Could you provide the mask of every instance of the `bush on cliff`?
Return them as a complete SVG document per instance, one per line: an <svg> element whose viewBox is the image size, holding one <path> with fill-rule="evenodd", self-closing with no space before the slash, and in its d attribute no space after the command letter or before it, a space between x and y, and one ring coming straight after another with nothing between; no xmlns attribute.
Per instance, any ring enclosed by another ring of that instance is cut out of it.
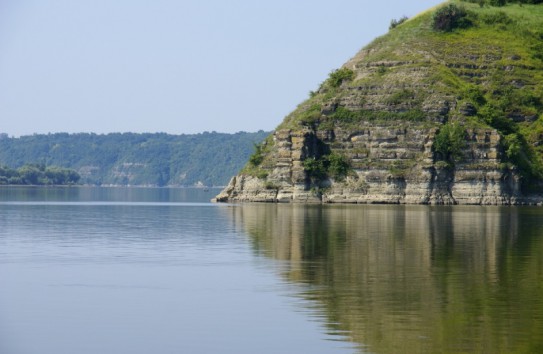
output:
<svg viewBox="0 0 543 354"><path fill-rule="evenodd" d="M303 163L304 170L306 171L307 175L315 181L323 180L329 177L339 181L344 180L351 170L351 166L346 156L333 152L318 158L313 157L305 159Z"/></svg>
<svg viewBox="0 0 543 354"><path fill-rule="evenodd" d="M466 132L463 126L462 126L457 123L445 123L436 135L433 147L435 152L439 155L439 159L453 165L461 160L463 156L462 150L466 144Z"/></svg>
<svg viewBox="0 0 543 354"><path fill-rule="evenodd" d="M352 80L354 76L354 72L351 70L347 68L341 68L330 73L328 81L331 87L338 88L344 81L348 81Z"/></svg>
<svg viewBox="0 0 543 354"><path fill-rule="evenodd" d="M397 19L392 19L389 26L389 29L393 29L400 25L409 19L408 18L407 16L402 16L400 19L396 20Z"/></svg>
<svg viewBox="0 0 543 354"><path fill-rule="evenodd" d="M249 157L249 163L254 166L257 166L261 164L264 158L264 154L263 147L261 144L254 144L254 150L253 154Z"/></svg>
<svg viewBox="0 0 543 354"><path fill-rule="evenodd" d="M450 4L440 8L434 13L432 25L434 30L438 31L449 32L455 29L460 28L466 28L471 26L472 22L468 16L468 12L462 7L454 4Z"/></svg>

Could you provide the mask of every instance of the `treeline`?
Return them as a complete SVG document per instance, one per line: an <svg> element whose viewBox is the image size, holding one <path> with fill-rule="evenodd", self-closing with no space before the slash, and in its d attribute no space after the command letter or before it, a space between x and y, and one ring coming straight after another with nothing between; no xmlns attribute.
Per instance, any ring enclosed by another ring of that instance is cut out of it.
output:
<svg viewBox="0 0 543 354"><path fill-rule="evenodd" d="M47 167L44 165L28 164L16 169L12 169L8 167L0 166L0 185L72 185L78 183L80 176L77 172L71 169L57 167L53 166Z"/></svg>
<svg viewBox="0 0 543 354"><path fill-rule="evenodd" d="M511 3L526 4L539 4L543 3L543 0L512 0L514 1L506 0L461 0L465 2L476 3L477 3L482 6L486 5L495 6L504 6Z"/></svg>
<svg viewBox="0 0 543 354"><path fill-rule="evenodd" d="M464 8L458 7L452 3L451 3L446 6L440 8L437 12L437 16L434 17L434 29L441 30L450 30L454 28L469 27L472 22L468 19L461 19L464 17L468 17L468 14ZM488 6L499 7L505 6L508 4L520 4L521 6L524 4L543 4L543 0L514 0L510 1L506 0L460 0L460 2L464 2L478 4L482 7ZM406 15L398 19L392 19L389 26L389 31L400 25L409 19ZM492 20L503 20L497 14Z"/></svg>
<svg viewBox="0 0 543 354"><path fill-rule="evenodd" d="M75 170L81 176L80 183L95 185L137 185L160 186L189 186L198 185L215 186L226 185L231 177L241 169L253 151L254 145L262 141L269 133L262 131L254 133L240 132L233 134L210 132L186 135L175 135L163 133L122 133L100 134L87 133L71 134L66 133L38 134L14 138L0 133L0 164L16 169L28 164L62 167Z"/></svg>

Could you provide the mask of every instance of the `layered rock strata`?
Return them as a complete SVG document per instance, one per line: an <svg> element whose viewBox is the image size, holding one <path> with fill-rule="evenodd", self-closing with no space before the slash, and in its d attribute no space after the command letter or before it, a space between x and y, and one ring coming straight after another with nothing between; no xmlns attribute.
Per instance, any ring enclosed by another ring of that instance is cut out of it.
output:
<svg viewBox="0 0 543 354"><path fill-rule="evenodd" d="M537 204L542 202L543 156L543 62L539 49L540 37L520 35L517 27L523 25L523 16L532 16L528 7L517 7L509 13L507 8L494 10L463 2L451 1L469 7L472 28L460 28L451 33L441 33L432 28L433 12L427 12L395 28L363 49L338 70L330 74L328 79L287 117L258 150L247 165L214 200L221 201L332 203L475 204L488 205ZM498 15L505 24L484 20Z"/></svg>
<svg viewBox="0 0 543 354"><path fill-rule="evenodd" d="M469 130L466 145L462 152L467 157L453 168L434 164L435 157L432 147L436 129L413 126L401 128L402 122L395 125L377 125L369 124L355 131L332 130L324 131L303 130L299 131L279 130L273 134L273 142L277 148L275 160L266 179L243 174L233 177L227 187L216 197L216 201L247 202L358 203L427 204L465 204L504 205L535 202L525 199L519 191L519 181L514 171L504 168L500 158L500 136L493 130ZM352 172L341 181L327 178L315 185L302 165L304 160L315 155L318 146L322 144L334 146L334 151L342 153L351 160Z"/></svg>

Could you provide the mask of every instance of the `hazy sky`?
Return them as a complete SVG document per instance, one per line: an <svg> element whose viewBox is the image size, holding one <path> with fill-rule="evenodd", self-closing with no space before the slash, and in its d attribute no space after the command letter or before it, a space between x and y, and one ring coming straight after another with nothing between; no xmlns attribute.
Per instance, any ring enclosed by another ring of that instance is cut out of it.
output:
<svg viewBox="0 0 543 354"><path fill-rule="evenodd" d="M334 0L276 0L272 1L238 0L0 0L0 131L14 136L53 132L143 132L194 133L206 131L225 132L271 130L334 70L339 67L374 38L387 32L390 20L405 15L410 17L442 1L438 0Z"/></svg>

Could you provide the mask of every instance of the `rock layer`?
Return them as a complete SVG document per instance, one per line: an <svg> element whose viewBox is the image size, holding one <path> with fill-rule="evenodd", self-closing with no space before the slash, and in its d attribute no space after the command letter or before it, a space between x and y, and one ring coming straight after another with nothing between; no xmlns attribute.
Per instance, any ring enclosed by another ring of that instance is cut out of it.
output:
<svg viewBox="0 0 543 354"><path fill-rule="evenodd" d="M537 202L537 198L531 201L523 197L519 190L519 181L514 171L501 167L500 136L493 130L470 130L467 144L463 152L467 157L453 168L436 166L431 148L436 130L417 127L395 128L389 125L368 125L356 131L303 131L278 130L273 135L273 141L277 149L275 153L275 164L270 168L271 172L265 179L243 174L233 177L227 187L216 197L216 201L266 202L339 203L446 204L504 205ZM303 167L303 160L314 154L319 143L330 145L350 158L354 172L341 181L328 178L314 185Z"/></svg>

